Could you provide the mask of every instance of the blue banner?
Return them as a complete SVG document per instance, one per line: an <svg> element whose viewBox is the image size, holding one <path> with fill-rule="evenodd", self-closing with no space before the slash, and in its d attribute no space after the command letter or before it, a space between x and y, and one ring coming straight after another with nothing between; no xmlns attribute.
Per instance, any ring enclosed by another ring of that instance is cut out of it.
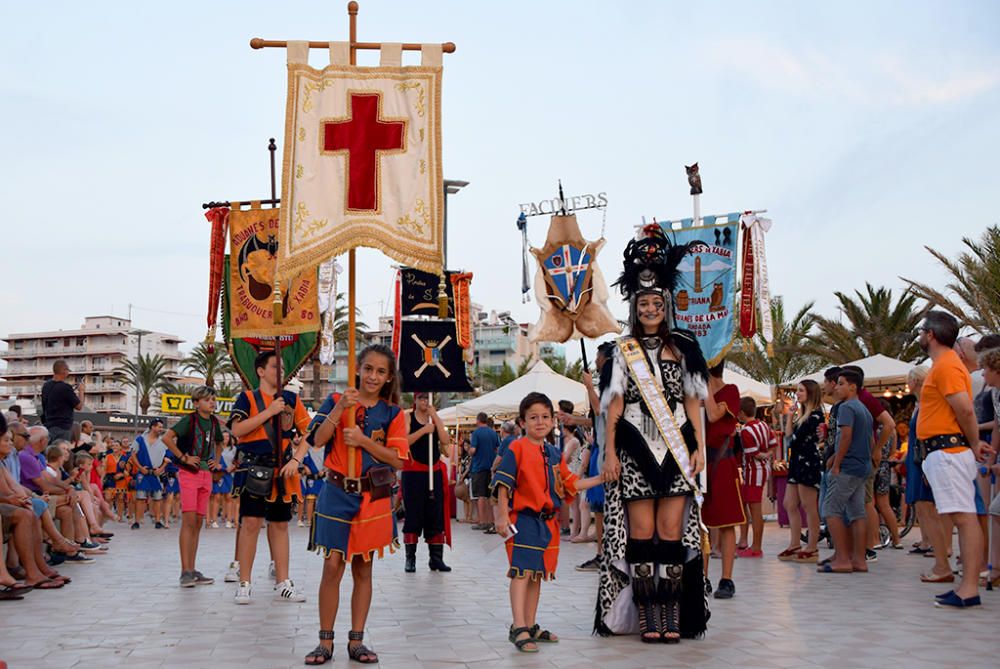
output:
<svg viewBox="0 0 1000 669"><path fill-rule="evenodd" d="M736 267L739 245L739 212L722 216L707 216L702 218L703 226L694 227L692 219L658 222L667 236L675 244L696 243L695 249L680 262L678 282L674 295L675 320L678 327L689 330L695 334L710 368L723 359L734 342L736 303Z"/></svg>

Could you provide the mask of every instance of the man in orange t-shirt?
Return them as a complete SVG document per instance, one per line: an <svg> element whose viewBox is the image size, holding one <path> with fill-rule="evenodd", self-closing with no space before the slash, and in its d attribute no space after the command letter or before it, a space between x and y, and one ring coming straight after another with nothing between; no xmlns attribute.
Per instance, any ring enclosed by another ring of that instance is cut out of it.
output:
<svg viewBox="0 0 1000 669"><path fill-rule="evenodd" d="M950 516L959 533L959 541L963 564L963 576L959 587L936 598L935 605L941 607L967 608L980 605L978 579L984 539L976 515L974 488L978 468L976 461L992 451L987 444L979 440L978 424L973 410L971 377L953 348L958 335L959 326L955 318L943 311L933 310L928 312L918 334L918 342L931 359L932 366L922 388L917 426L917 437L926 453L922 466L924 475L933 492L938 513Z"/></svg>

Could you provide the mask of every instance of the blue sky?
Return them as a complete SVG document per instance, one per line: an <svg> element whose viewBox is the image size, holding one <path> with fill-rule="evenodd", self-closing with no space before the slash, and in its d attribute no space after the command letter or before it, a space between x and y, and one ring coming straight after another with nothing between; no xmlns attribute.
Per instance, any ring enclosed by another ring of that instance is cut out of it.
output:
<svg viewBox="0 0 1000 669"><path fill-rule="evenodd" d="M455 41L459 50L445 59L443 112L445 177L472 183L450 201L450 265L475 272L473 299L490 309L511 310L520 321L535 321L537 307L520 303L520 240L514 224L520 202L551 197L560 177L568 194L608 192L607 245L601 264L610 280L618 274L621 250L640 217L681 218L692 212L682 165L700 161L704 183L703 214L765 207L775 222L767 241L772 288L793 309L812 299L820 312L834 316L832 291L861 289L865 281L900 288L899 274L943 285L945 277L922 245L955 254L963 236L978 237L986 226L1000 222L995 203L1000 145L1000 4L993 2L396 2L367 0L360 8L359 38L374 41ZM137 326L178 333L192 344L204 336L209 228L199 204L209 200L268 196L267 137L283 137L285 80L283 51L251 51L248 39L347 39L345 2L325 2L3 3L0 20L7 30L0 51L0 111L5 159L0 167L7 247L2 263L7 282L0 333L77 327L88 314L125 313L132 302ZM359 301L370 324L389 303L390 263L373 251L359 253ZM599 235L602 216L584 212L579 218L586 237ZM529 236L541 244L547 222L533 218Z"/></svg>

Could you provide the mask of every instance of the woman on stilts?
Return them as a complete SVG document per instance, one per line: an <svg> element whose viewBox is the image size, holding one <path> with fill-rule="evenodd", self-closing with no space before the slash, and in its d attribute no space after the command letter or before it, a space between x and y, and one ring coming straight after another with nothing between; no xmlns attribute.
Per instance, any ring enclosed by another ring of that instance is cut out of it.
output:
<svg viewBox="0 0 1000 669"><path fill-rule="evenodd" d="M619 339L614 353L611 385L607 397L607 435L605 445L605 537L594 631L602 635L639 633L642 642L678 643L681 638L699 638L705 631L709 616L703 576L703 531L696 475L704 469L701 400L707 396L707 366L693 333L674 328L672 293L679 276L677 266L690 247L671 245L657 226L648 227L641 238L629 242L624 254L624 270L617 284L630 303L630 335Z"/></svg>
<svg viewBox="0 0 1000 669"><path fill-rule="evenodd" d="M350 563L354 585L351 600L351 629L348 636L349 659L363 663L378 663L378 655L363 644L364 629L372 598L372 561L375 554L382 558L386 546L393 552L399 545L390 504L391 487L395 480L395 470L402 468L409 456L406 418L399 406L398 377L394 354L387 346L370 345L359 354L357 387L329 396L314 418L310 430L310 442L316 447L330 445L325 463L327 475L316 503L315 518L311 531L311 542L325 558L319 593L320 644L304 658L307 665L320 665L332 660L334 629L340 602L339 592L346 565ZM354 412L355 426L348 427L348 412ZM356 478L349 478L352 469Z"/></svg>

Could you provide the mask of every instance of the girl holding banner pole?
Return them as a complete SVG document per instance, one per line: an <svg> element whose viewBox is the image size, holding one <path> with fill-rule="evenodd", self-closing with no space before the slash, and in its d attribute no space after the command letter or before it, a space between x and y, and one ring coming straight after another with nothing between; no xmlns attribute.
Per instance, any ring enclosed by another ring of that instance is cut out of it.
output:
<svg viewBox="0 0 1000 669"><path fill-rule="evenodd" d="M643 230L644 236L629 243L624 254L624 270L617 284L630 303L630 335L617 340L608 399L605 449L605 536L595 628L601 635L639 633L642 641L671 643L703 635L709 615L703 577L703 529L700 512L701 495L695 478L705 468L701 403L707 392L707 366L694 334L674 327L672 292L676 282L679 263L690 247L672 245L655 225Z"/></svg>

